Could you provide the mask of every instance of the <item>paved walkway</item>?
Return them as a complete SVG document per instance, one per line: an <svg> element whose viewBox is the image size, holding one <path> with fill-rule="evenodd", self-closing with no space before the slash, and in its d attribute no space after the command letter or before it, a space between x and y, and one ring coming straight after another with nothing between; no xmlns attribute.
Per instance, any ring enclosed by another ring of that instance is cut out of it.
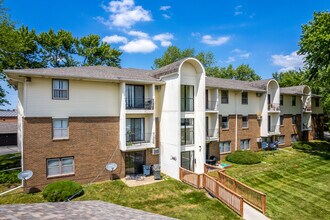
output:
<svg viewBox="0 0 330 220"><path fill-rule="evenodd" d="M15 153L19 152L19 150L17 146L0 146L0 155L3 155Z"/></svg>
<svg viewBox="0 0 330 220"><path fill-rule="evenodd" d="M92 220L106 219L125 220L131 219L134 220L152 220L156 219L165 220L172 219L172 218L150 213L143 211L121 206L110 203L99 201L80 201L76 202L47 203L26 204L8 205L0 205L0 219L2 220L6 219L11 220L18 220L24 219L28 220L33 219L51 219L60 220L64 219L81 220L85 219Z"/></svg>
<svg viewBox="0 0 330 220"><path fill-rule="evenodd" d="M269 220L269 218L264 215L260 212L251 206L244 202L243 207L243 218L246 220Z"/></svg>

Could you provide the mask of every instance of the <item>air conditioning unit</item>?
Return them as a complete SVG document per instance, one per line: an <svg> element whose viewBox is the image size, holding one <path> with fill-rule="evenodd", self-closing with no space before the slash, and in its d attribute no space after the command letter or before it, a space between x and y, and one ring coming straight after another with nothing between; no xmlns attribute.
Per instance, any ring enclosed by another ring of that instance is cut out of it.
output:
<svg viewBox="0 0 330 220"><path fill-rule="evenodd" d="M160 85L156 85L155 88L155 90L160 90L161 86Z"/></svg>
<svg viewBox="0 0 330 220"><path fill-rule="evenodd" d="M258 97L261 97L262 95L262 93L256 93L257 98Z"/></svg>
<svg viewBox="0 0 330 220"><path fill-rule="evenodd" d="M160 149L158 148L153 148L155 149L151 149L152 156L153 155L159 155L160 153Z"/></svg>
<svg viewBox="0 0 330 220"><path fill-rule="evenodd" d="M256 140L258 143L262 142L262 138L256 138Z"/></svg>

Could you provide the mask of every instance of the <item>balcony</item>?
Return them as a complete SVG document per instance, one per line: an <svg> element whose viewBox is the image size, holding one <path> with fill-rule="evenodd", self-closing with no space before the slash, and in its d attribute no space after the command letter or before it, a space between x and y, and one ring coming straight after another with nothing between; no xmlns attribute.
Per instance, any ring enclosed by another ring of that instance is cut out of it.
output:
<svg viewBox="0 0 330 220"><path fill-rule="evenodd" d="M207 101L206 104L206 111L217 111L217 101Z"/></svg>
<svg viewBox="0 0 330 220"><path fill-rule="evenodd" d="M280 134L280 125L271 125L273 126L269 126L268 129L268 134L271 135L276 135Z"/></svg>
<svg viewBox="0 0 330 220"><path fill-rule="evenodd" d="M127 132L126 135L126 145L128 150L132 150L141 149L150 148L154 147L154 133L150 133L138 132L137 133Z"/></svg>
<svg viewBox="0 0 330 220"><path fill-rule="evenodd" d="M303 123L303 125L302 130L305 131L311 131L312 130L312 126L307 123Z"/></svg>
<svg viewBox="0 0 330 220"><path fill-rule="evenodd" d="M272 104L268 104L268 112L271 113L279 113L280 111L280 104L278 103L270 103Z"/></svg>
<svg viewBox="0 0 330 220"><path fill-rule="evenodd" d="M219 130L217 129L207 129L206 132L206 140L207 142L214 141L218 141L219 139Z"/></svg>
<svg viewBox="0 0 330 220"><path fill-rule="evenodd" d="M126 99L125 101L126 105L126 109L131 110L153 110L154 108L154 99L150 98L136 98L132 99Z"/></svg>
<svg viewBox="0 0 330 220"><path fill-rule="evenodd" d="M303 108L303 112L306 113L311 113L312 111L311 105L305 105Z"/></svg>

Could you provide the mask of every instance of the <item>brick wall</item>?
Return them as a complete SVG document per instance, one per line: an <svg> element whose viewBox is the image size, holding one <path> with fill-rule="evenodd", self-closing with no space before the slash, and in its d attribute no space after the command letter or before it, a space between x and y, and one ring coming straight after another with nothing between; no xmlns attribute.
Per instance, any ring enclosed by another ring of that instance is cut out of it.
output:
<svg viewBox="0 0 330 220"><path fill-rule="evenodd" d="M296 115L296 124L292 124L292 114L284 114L283 117L283 125L280 126L280 131L281 135L285 135L284 140L284 144L280 146L282 147L291 146L291 135L294 134L298 134L300 140L301 136L301 131L300 133L301 127L300 128L301 119L301 115Z"/></svg>
<svg viewBox="0 0 330 220"><path fill-rule="evenodd" d="M52 138L52 118L45 117L43 118L25 118L23 122L24 128L24 152L23 157L25 170L31 170L35 173L32 178L26 182L25 190L34 191L41 190L46 184L60 180L74 180L81 183L87 183L97 176L101 170L105 167L112 154L113 158L109 161L117 163L118 167L114 173L113 177L123 177L125 174L124 154L119 150L119 117L73 117L69 118L69 140L60 140L54 141ZM68 157L73 155L75 164L74 171L74 175L64 177L51 177L47 178L46 158ZM110 173L106 169L98 179L98 181L101 181L110 179Z"/></svg>
<svg viewBox="0 0 330 220"><path fill-rule="evenodd" d="M312 130L309 134L310 140L316 139L316 133L318 133L319 138L317 139L324 139L324 115L322 114L312 114L312 118L311 122L312 126Z"/></svg>
<svg viewBox="0 0 330 220"><path fill-rule="evenodd" d="M159 155L152 155L152 149L147 149L146 152L146 164L149 165L159 164Z"/></svg>

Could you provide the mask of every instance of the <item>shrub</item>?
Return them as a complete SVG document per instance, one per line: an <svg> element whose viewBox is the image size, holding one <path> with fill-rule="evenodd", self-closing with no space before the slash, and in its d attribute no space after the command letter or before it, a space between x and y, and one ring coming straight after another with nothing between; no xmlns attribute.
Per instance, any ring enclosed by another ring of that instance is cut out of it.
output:
<svg viewBox="0 0 330 220"><path fill-rule="evenodd" d="M17 176L20 171L18 170L14 170L16 171L11 171L1 172L0 175L0 184L7 184L20 183L21 181L22 180L18 179L18 176Z"/></svg>
<svg viewBox="0 0 330 220"><path fill-rule="evenodd" d="M325 141L313 141L307 142L301 141L297 141L292 144L292 148L305 151L320 151L329 152L330 150L330 143Z"/></svg>
<svg viewBox="0 0 330 220"><path fill-rule="evenodd" d="M83 194L82 187L81 185L73 181L59 181L47 185L43 191L43 197L49 202L54 202L65 201L70 197L81 191L78 196L82 195Z"/></svg>
<svg viewBox="0 0 330 220"><path fill-rule="evenodd" d="M254 152L248 151L236 151L236 152L229 154L226 158L227 161L238 164L256 164L261 162L261 156L258 154Z"/></svg>

